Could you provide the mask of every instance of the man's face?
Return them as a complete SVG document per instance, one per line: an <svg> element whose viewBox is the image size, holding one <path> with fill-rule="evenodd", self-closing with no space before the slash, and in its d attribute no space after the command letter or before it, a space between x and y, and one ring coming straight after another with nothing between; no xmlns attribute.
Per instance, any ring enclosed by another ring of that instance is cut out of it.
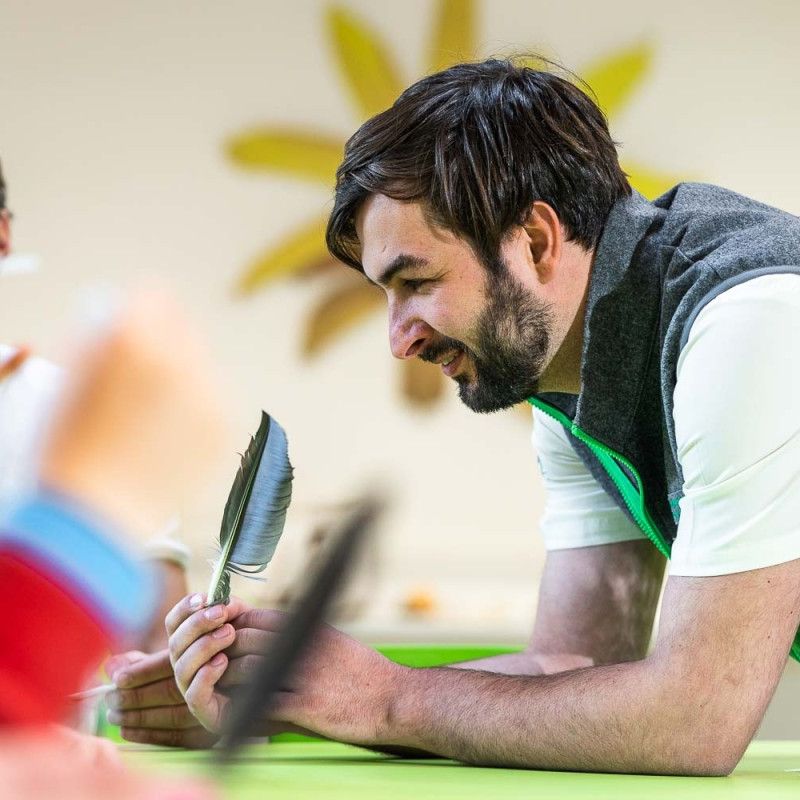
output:
<svg viewBox="0 0 800 800"><path fill-rule="evenodd" d="M420 204L395 201L380 194L369 197L358 216L357 224L365 275L386 290L389 307L389 331L392 354L399 358L418 357L441 366L444 374L458 382L460 399L475 412L489 412L507 408L536 393L539 378L551 356L553 315L550 303L536 292L536 280L524 242L513 237L502 247L500 269L491 274L477 258L468 243L449 232L430 226Z"/></svg>

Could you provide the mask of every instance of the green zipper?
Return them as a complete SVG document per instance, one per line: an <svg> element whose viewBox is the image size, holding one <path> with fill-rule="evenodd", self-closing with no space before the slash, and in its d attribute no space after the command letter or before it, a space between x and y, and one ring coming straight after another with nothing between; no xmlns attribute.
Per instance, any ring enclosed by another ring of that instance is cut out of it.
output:
<svg viewBox="0 0 800 800"><path fill-rule="evenodd" d="M530 397L528 402L557 421L592 451L618 489L628 509L639 527L656 547L666 558L670 557L670 545L655 524L646 507L643 484L636 470L628 460L584 432L567 416L561 411L536 397ZM636 479L636 487L632 484L620 465L624 466Z"/></svg>
<svg viewBox="0 0 800 800"><path fill-rule="evenodd" d="M671 547L653 521L646 507L643 485L639 474L629 461L583 431L568 417L558 409L535 397L530 397L527 401L532 405L557 421L592 451L616 486L635 521L648 538L666 558L670 557ZM800 663L800 632L799 630L790 651L790 656ZM619 464L623 464L636 480L635 488Z"/></svg>

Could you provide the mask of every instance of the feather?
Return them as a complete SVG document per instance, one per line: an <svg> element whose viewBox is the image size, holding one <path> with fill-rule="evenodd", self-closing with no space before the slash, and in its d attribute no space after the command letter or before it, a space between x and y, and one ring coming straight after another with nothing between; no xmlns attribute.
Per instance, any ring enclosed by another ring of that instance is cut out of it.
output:
<svg viewBox="0 0 800 800"><path fill-rule="evenodd" d="M228 603L230 596L230 573L250 575L263 571L271 560L282 533L291 496L293 470L289 461L286 435L282 427L262 410L261 424L244 454L224 509L220 535L220 554L214 565L207 595L207 604Z"/></svg>
<svg viewBox="0 0 800 800"><path fill-rule="evenodd" d="M332 537L328 551L318 559L303 591L293 604L276 636L271 638L269 646L245 683L236 688L216 758L218 765L230 764L235 752L247 738L253 734L254 723L274 710L277 695L291 678L298 661L309 645L336 593L354 564L355 557L383 511L386 502L379 495L370 495L361 500L342 522Z"/></svg>

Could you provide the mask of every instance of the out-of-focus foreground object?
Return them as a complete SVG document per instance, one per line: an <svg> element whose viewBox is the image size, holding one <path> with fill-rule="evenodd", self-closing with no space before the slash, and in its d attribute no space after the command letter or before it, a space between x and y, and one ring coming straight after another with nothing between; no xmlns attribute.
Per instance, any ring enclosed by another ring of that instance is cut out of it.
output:
<svg viewBox="0 0 800 800"><path fill-rule="evenodd" d="M107 333L78 354L70 371L71 377L55 419L43 457L42 476L45 483L78 498L132 532L152 532L162 526L193 487L201 480L214 457L219 455L224 429L221 396L214 382L210 360L180 308L163 290L149 290L140 292L110 325Z"/></svg>

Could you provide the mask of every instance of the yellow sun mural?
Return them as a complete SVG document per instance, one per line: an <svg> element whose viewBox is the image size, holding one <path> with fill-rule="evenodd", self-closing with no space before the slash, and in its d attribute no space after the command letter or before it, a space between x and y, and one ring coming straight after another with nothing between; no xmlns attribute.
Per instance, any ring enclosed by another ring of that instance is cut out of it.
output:
<svg viewBox="0 0 800 800"><path fill-rule="evenodd" d="M303 329L302 353L306 359L318 356L348 331L384 305L382 292L333 260L327 252L324 239L326 217L322 216L305 222L249 264L237 282L237 291L247 295L277 280L290 277L313 280L324 271L336 276L332 289L326 280L324 293L310 311ZM390 48L369 25L343 6L334 5L327 10L325 24L339 70L356 111L354 126L390 106L408 83L395 62ZM239 168L275 174L284 173L301 180L316 182L330 192L334 184L335 172L343 154L345 137L330 136L310 130L288 129L268 125L235 134L227 143L227 155ZM611 123L643 81L651 64L652 48L646 43L638 43L587 65L578 73L590 85ZM456 63L478 59L475 30L475 3L471 0L438 0L427 56L425 75ZM401 363L403 395L415 405L425 407L439 399L445 382L439 369L416 358ZM636 189L652 198L678 182L678 178L623 159L623 166Z"/></svg>

